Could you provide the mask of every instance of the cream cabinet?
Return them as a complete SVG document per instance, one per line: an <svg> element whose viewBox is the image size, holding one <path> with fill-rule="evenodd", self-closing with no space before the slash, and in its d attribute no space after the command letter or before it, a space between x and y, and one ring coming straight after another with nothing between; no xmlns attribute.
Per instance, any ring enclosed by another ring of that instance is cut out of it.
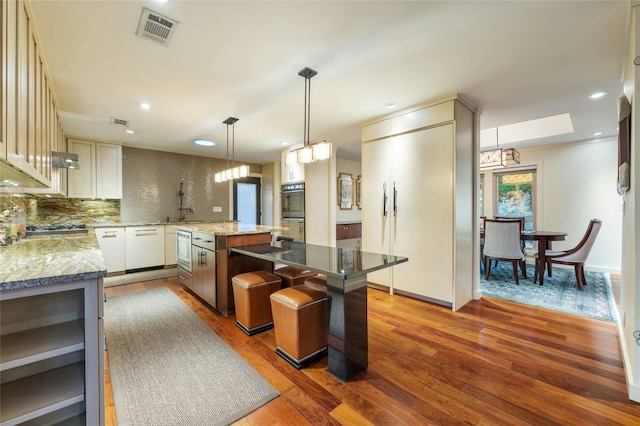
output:
<svg viewBox="0 0 640 426"><path fill-rule="evenodd" d="M286 155L288 151L283 151L281 154L281 184L304 181L305 177L305 169L303 164L286 165Z"/></svg>
<svg viewBox="0 0 640 426"><path fill-rule="evenodd" d="M409 261L398 266L368 274L368 281L387 287L392 291L451 306L456 310L472 299L473 275L473 219L474 193L475 111L459 98L453 97L372 121L362 126L363 211L362 216L362 247L364 251L386 253L409 257Z"/></svg>
<svg viewBox="0 0 640 426"><path fill-rule="evenodd" d="M177 263L177 239L176 226L172 225L165 225L165 266L175 266Z"/></svg>
<svg viewBox="0 0 640 426"><path fill-rule="evenodd" d="M125 228L125 270L129 271L146 268L164 266L165 262L165 238L164 225L155 225L151 226L137 226Z"/></svg>
<svg viewBox="0 0 640 426"><path fill-rule="evenodd" d="M68 177L68 198L79 198L122 199L122 149L121 145L74 138L68 138L68 151L77 154L80 166L79 170L70 170Z"/></svg>
<svg viewBox="0 0 640 426"><path fill-rule="evenodd" d="M125 227L96 227L95 232L100 248L102 252L107 272L110 275L124 272L126 268L125 259L126 242L125 241Z"/></svg>
<svg viewBox="0 0 640 426"><path fill-rule="evenodd" d="M42 286L0 291L0 310L2 317L0 356L0 425L26 424L73 424L104 425L104 359L102 278Z"/></svg>
<svg viewBox="0 0 640 426"><path fill-rule="evenodd" d="M52 176L51 152L59 143L62 133L62 125L51 82L48 74L29 1L21 0L1 2L0 16L2 32L0 39L2 51L2 83L0 121L0 161L4 163L0 169L0 174L10 176L14 175L7 168L18 170L23 178L19 183L28 188L50 188L57 176Z"/></svg>

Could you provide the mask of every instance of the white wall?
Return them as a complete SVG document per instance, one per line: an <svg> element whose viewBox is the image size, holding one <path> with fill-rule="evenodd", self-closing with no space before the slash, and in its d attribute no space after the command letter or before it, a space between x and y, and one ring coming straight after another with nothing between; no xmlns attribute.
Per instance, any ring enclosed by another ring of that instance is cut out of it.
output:
<svg viewBox="0 0 640 426"><path fill-rule="evenodd" d="M330 246L335 246L336 242L335 221L335 208L332 200L337 200L335 179L336 173L336 167L335 150L333 158L329 160L318 161L314 163L305 164L305 200L306 204L305 223L305 243L312 244Z"/></svg>
<svg viewBox="0 0 640 426"><path fill-rule="evenodd" d="M336 209L336 223L359 223L362 219L362 210L357 207L355 200L355 181L361 174L361 162L355 162L342 159L336 159L336 177L334 184L336 187L336 194L337 192L337 181L339 173L347 173L352 175L354 182L354 203L352 209L348 210L342 210L339 208L337 198L335 200L334 205Z"/></svg>

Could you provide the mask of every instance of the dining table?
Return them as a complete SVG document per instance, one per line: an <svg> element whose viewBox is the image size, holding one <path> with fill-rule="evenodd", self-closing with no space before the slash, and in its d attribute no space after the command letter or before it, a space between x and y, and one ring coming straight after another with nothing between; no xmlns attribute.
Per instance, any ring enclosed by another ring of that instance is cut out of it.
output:
<svg viewBox="0 0 640 426"><path fill-rule="evenodd" d="M536 230L534 231L523 231L521 235L521 240L537 241L538 245L538 259L540 267L539 272L540 285L544 285L544 268L546 264L546 250L551 250L551 245L553 241L561 241L566 240L568 234L564 232ZM551 275L551 271L549 270L549 276Z"/></svg>
<svg viewBox="0 0 640 426"><path fill-rule="evenodd" d="M343 381L351 380L368 366L367 288L367 273L407 262L409 258L388 254L367 252L356 248L340 248L282 240L269 243L233 247L228 249L229 256L242 255L269 261L275 264L283 264L306 269L326 275L327 279L327 292L331 300L329 304L328 356L328 371Z"/></svg>

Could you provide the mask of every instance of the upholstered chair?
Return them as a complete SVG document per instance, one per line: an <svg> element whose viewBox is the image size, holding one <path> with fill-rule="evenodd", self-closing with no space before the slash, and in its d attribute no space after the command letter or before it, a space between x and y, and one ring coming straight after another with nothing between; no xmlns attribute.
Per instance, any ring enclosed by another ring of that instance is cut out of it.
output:
<svg viewBox="0 0 640 426"><path fill-rule="evenodd" d="M515 283L519 285L518 270L518 263L522 270L523 278L526 278L526 274L525 255L521 247L521 221L517 219L511 220L501 220L485 219L484 257L485 279L489 279L491 268L491 261L508 261L512 263Z"/></svg>

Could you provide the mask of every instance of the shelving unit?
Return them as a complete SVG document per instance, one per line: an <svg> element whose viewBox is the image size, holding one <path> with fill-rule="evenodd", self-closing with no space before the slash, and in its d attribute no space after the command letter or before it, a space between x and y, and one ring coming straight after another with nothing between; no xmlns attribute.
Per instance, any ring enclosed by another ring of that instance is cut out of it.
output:
<svg viewBox="0 0 640 426"><path fill-rule="evenodd" d="M103 404L102 318L103 306L102 278L11 290L0 291L0 316L2 325L0 339L0 426L39 424L99 425L104 423Z"/></svg>

